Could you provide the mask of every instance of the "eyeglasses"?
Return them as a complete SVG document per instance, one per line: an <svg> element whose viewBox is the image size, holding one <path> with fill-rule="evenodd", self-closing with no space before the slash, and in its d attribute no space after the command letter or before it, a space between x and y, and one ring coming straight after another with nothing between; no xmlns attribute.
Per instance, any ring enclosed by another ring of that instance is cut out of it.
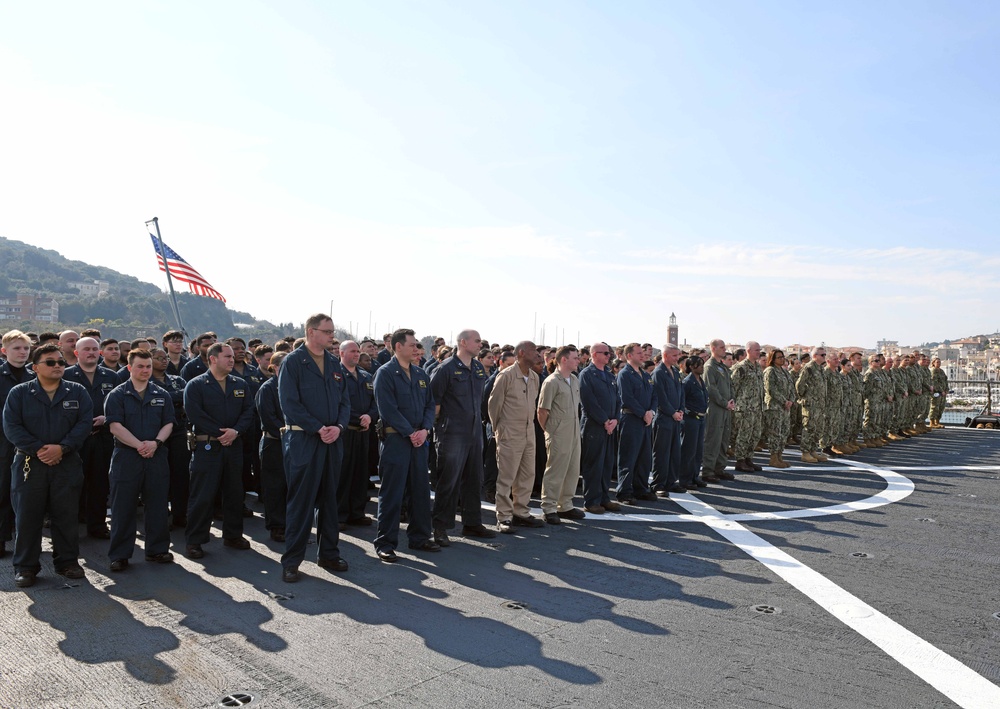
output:
<svg viewBox="0 0 1000 709"><path fill-rule="evenodd" d="M608 351L595 351L590 354L595 355L599 355L610 356L612 352Z"/></svg>
<svg viewBox="0 0 1000 709"><path fill-rule="evenodd" d="M828 356L824 353L817 353L817 354L813 356L820 357L825 357Z"/></svg>
<svg viewBox="0 0 1000 709"><path fill-rule="evenodd" d="M316 331L332 336L336 333L333 329L326 329L314 328Z"/></svg>
<svg viewBox="0 0 1000 709"><path fill-rule="evenodd" d="M37 364L43 364L49 367L56 367L54 366L66 367L68 363L63 359L53 360L55 359L48 359L44 360L40 360Z"/></svg>

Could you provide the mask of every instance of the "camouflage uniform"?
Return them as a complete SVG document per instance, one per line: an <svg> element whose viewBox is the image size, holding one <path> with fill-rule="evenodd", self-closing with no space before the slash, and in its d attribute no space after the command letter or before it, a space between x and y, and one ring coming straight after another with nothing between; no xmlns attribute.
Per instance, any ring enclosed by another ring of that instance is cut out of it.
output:
<svg viewBox="0 0 1000 709"><path fill-rule="evenodd" d="M765 434L769 451L773 453L782 451L787 440L790 424L789 412L785 407L785 402L793 400L794 396L792 383L789 375L783 368L771 366L765 369L763 376L764 394L764 424Z"/></svg>
<svg viewBox="0 0 1000 709"><path fill-rule="evenodd" d="M933 375L929 367L921 364L918 369L922 377L922 388L923 394L917 420L919 424L925 426L933 397L933 391L937 391L933 381Z"/></svg>
<svg viewBox="0 0 1000 709"><path fill-rule="evenodd" d="M802 416L801 405L795 399L790 410L790 438L800 439L802 430ZM793 398L794 400L795 384L799 374L790 369L785 371L791 381Z"/></svg>
<svg viewBox="0 0 1000 709"><path fill-rule="evenodd" d="M855 382L851 372L843 368L840 374L842 387L844 392L841 413L842 411L842 424L840 434L834 444L839 446L853 441L856 436L851 436L854 425L854 392Z"/></svg>
<svg viewBox="0 0 1000 709"><path fill-rule="evenodd" d="M944 410L948 391L948 380L944 370L939 367L931 369L932 377L933 391L929 412L929 418L932 423L939 423Z"/></svg>
<svg viewBox="0 0 1000 709"><path fill-rule="evenodd" d="M911 382L906 371L900 367L894 367L889 371L892 382L894 400L891 404L892 417L889 427L890 433L895 434L907 426L906 419L908 408L910 404L909 393Z"/></svg>
<svg viewBox="0 0 1000 709"><path fill-rule="evenodd" d="M922 393L922 377L918 370L919 368L913 365L906 367L904 363L903 371L907 374L909 386L909 394L904 421L904 428L909 429L915 427L918 416L922 416L923 412L919 410Z"/></svg>
<svg viewBox="0 0 1000 709"><path fill-rule="evenodd" d="M854 381L853 400L854 411L853 416L853 426L850 441L855 443L861 434L863 429L864 407L864 383L862 371L853 370L851 374Z"/></svg>
<svg viewBox="0 0 1000 709"><path fill-rule="evenodd" d="M842 416L841 411L843 403L843 390L839 374L828 367L823 367L823 373L827 386L827 391L825 411L825 424L820 443L821 449L827 449L835 444L840 434Z"/></svg>
<svg viewBox="0 0 1000 709"><path fill-rule="evenodd" d="M879 375L880 370L873 367L868 367L863 376L864 415L863 420L863 436L866 441L881 437L880 420L882 412L881 405L884 400L883 395L884 388L882 379Z"/></svg>
<svg viewBox="0 0 1000 709"><path fill-rule="evenodd" d="M796 393L802 409L803 430L801 440L800 448L803 454L819 451L820 437L824 429L824 417L827 394L827 385L822 366L813 360L803 366L796 383Z"/></svg>
<svg viewBox="0 0 1000 709"><path fill-rule="evenodd" d="M735 404L734 425L736 432L734 447L734 456L737 461L751 459L755 448L761 436L764 395L764 384L762 372L758 364L747 358L736 364L731 371L731 378Z"/></svg>

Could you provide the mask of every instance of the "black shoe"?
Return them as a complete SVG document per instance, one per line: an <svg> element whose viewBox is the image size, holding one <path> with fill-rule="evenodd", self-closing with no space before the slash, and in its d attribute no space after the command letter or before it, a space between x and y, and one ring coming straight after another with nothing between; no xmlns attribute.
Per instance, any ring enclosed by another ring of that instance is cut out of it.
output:
<svg viewBox="0 0 1000 709"><path fill-rule="evenodd" d="M668 490L660 489L654 491L658 498L667 498L669 497Z"/></svg>
<svg viewBox="0 0 1000 709"><path fill-rule="evenodd" d="M223 538L223 545L230 548L241 550L246 550L251 548L250 542L246 539L242 537L238 537L234 538Z"/></svg>
<svg viewBox="0 0 1000 709"><path fill-rule="evenodd" d="M346 521L347 525L352 526L371 526L373 522L372 518L368 516L364 515L356 518L350 518Z"/></svg>
<svg viewBox="0 0 1000 709"><path fill-rule="evenodd" d="M172 563L174 558L170 552L164 552L159 554L145 555L145 561L161 564L165 564Z"/></svg>
<svg viewBox="0 0 1000 709"><path fill-rule="evenodd" d="M70 579L82 579L86 575L83 569L79 564L74 563L60 569L56 569L56 573Z"/></svg>
<svg viewBox="0 0 1000 709"><path fill-rule="evenodd" d="M739 472L753 472L753 468L751 464L743 459L741 459L736 462L735 466L735 470Z"/></svg>
<svg viewBox="0 0 1000 709"><path fill-rule="evenodd" d="M567 519L578 520L585 519L586 515L583 511L576 508L572 508L568 510L557 512L558 516L563 519Z"/></svg>
<svg viewBox="0 0 1000 709"><path fill-rule="evenodd" d="M684 487L686 491L696 490L699 487L697 483L693 482L686 484L682 487Z"/></svg>
<svg viewBox="0 0 1000 709"><path fill-rule="evenodd" d="M250 518L254 516L253 511L244 503L242 510L242 516L245 518Z"/></svg>
<svg viewBox="0 0 1000 709"><path fill-rule="evenodd" d="M105 526L103 527L99 527L89 528L87 533L89 537L100 539L110 539L110 530Z"/></svg>
<svg viewBox="0 0 1000 709"><path fill-rule="evenodd" d="M630 506L635 506L638 502L633 498L618 498L618 503Z"/></svg>
<svg viewBox="0 0 1000 709"><path fill-rule="evenodd" d="M737 479L733 474L723 471L716 473L716 477L717 477L721 480L729 480L731 481Z"/></svg>
<svg viewBox="0 0 1000 709"><path fill-rule="evenodd" d="M673 493L682 493L687 492L687 487L682 485L679 483L674 483L668 488L668 492Z"/></svg>
<svg viewBox="0 0 1000 709"><path fill-rule="evenodd" d="M433 534L433 541L441 547L446 547L450 546L450 540L448 536L447 531L443 529L434 529Z"/></svg>
<svg viewBox="0 0 1000 709"><path fill-rule="evenodd" d="M116 559L111 562L110 567L111 572L119 572L123 571L128 568L129 563L127 559Z"/></svg>
<svg viewBox="0 0 1000 709"><path fill-rule="evenodd" d="M506 520L498 522L497 527L501 534L512 534L515 532L514 527L512 520Z"/></svg>
<svg viewBox="0 0 1000 709"><path fill-rule="evenodd" d="M703 488L708 486L708 482L707 482L701 478L694 479L694 483L697 488Z"/></svg>
<svg viewBox="0 0 1000 709"><path fill-rule="evenodd" d="M186 557L193 559L200 559L204 557L204 552L201 545L186 545Z"/></svg>
<svg viewBox="0 0 1000 709"><path fill-rule="evenodd" d="M436 552L441 551L441 546L437 543L431 540L426 541L415 545L409 545L409 549L417 551Z"/></svg>
<svg viewBox="0 0 1000 709"><path fill-rule="evenodd" d="M557 513L546 513L544 516L544 520L546 524L553 525L557 525L561 524L561 519Z"/></svg>
<svg viewBox="0 0 1000 709"><path fill-rule="evenodd" d="M288 567L283 569L282 574L282 581L289 583L294 583L300 581L300 575L298 567Z"/></svg>
<svg viewBox="0 0 1000 709"><path fill-rule="evenodd" d="M747 461L750 465L753 471L758 472L759 472L763 471L763 467L760 465L753 462L752 460L748 459L748 461Z"/></svg>
<svg viewBox="0 0 1000 709"><path fill-rule="evenodd" d="M269 533L272 540L278 542L285 542L285 533L284 528L272 528Z"/></svg>
<svg viewBox="0 0 1000 709"><path fill-rule="evenodd" d="M544 527L545 523L543 520L529 514L528 516L523 517L516 515L513 516L511 521L514 526L522 527L537 528Z"/></svg>
<svg viewBox="0 0 1000 709"><path fill-rule="evenodd" d="M378 558L382 561L386 563L394 563L399 559L392 548L384 548L376 551Z"/></svg>
<svg viewBox="0 0 1000 709"><path fill-rule="evenodd" d="M488 539L495 538L496 533L481 524L470 526L463 526L462 531L462 536Z"/></svg>
<svg viewBox="0 0 1000 709"><path fill-rule="evenodd" d="M336 572L344 572L348 571L349 566L347 561L339 557L335 559L320 559L317 561L317 565L325 569Z"/></svg>
<svg viewBox="0 0 1000 709"><path fill-rule="evenodd" d="M636 496L637 499L646 501L650 501L654 502L659 499L655 493L651 491L647 491Z"/></svg>
<svg viewBox="0 0 1000 709"><path fill-rule="evenodd" d="M36 572L27 570L23 570L16 573L14 580L17 587L22 588L33 586L36 580Z"/></svg>

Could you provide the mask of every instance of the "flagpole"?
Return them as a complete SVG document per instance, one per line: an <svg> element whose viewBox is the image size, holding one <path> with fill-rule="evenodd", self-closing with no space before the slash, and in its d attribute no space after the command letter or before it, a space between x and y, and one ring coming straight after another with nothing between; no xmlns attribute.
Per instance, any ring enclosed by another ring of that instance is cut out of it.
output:
<svg viewBox="0 0 1000 709"><path fill-rule="evenodd" d="M178 330L186 336L188 336L183 326L175 293L170 272L167 261L164 244L161 236L158 224L158 218L156 216L151 220L146 222L146 225L153 222L156 232L160 254L163 261L164 270L167 276L168 285L171 301L172 310L178 326Z"/></svg>

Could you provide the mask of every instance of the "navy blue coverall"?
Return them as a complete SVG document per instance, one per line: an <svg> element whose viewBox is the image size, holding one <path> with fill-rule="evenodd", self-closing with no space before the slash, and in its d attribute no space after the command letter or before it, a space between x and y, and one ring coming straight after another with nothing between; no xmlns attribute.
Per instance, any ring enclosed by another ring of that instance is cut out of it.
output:
<svg viewBox="0 0 1000 709"><path fill-rule="evenodd" d="M350 419L351 403L343 368L331 353L324 351L322 373L307 349L303 347L284 358L279 371L278 388L280 404L286 426L282 439L287 488L285 531L286 549L281 560L284 569L296 567L303 561L312 525L314 511L318 510L317 520L318 560L334 561L340 558L337 490L342 460L343 436ZM319 430L326 426L337 426L342 430L337 440L330 444L321 442Z"/></svg>

